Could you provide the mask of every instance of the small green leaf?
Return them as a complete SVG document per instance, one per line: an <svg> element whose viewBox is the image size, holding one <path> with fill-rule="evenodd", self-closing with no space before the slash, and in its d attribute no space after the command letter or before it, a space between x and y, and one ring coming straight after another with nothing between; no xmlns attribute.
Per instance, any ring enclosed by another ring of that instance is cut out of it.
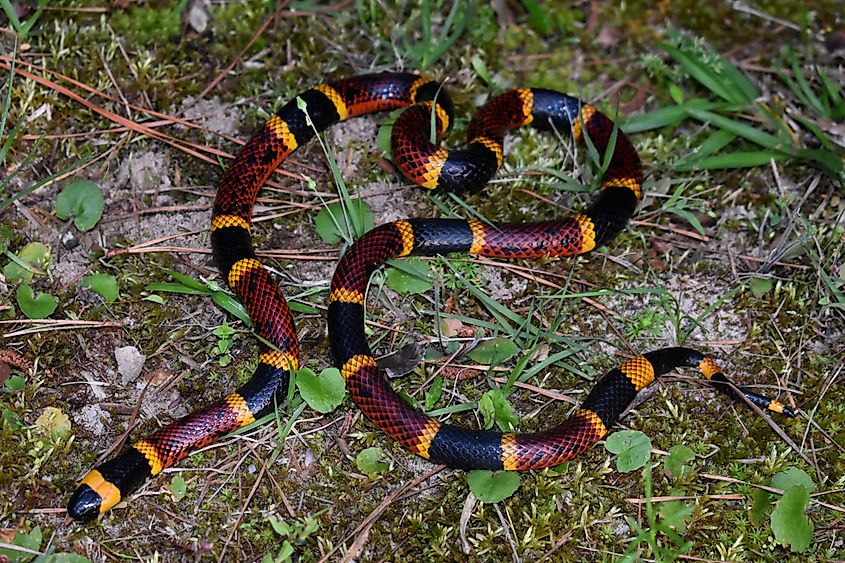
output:
<svg viewBox="0 0 845 563"><path fill-rule="evenodd" d="M15 255L8 255L12 260L3 268L3 273L8 283L29 283L32 279L34 274L44 275L44 271L49 265L51 261L50 248L39 242L32 242L27 244Z"/></svg>
<svg viewBox="0 0 845 563"><path fill-rule="evenodd" d="M513 472L504 471L494 472L487 470L472 470L467 473L467 479L470 489L477 498L483 502L488 503L495 503L511 496L518 488L521 482L518 474Z"/></svg>
<svg viewBox="0 0 845 563"><path fill-rule="evenodd" d="M40 527L35 527L28 533L20 531L16 532L11 542L11 545L39 552L42 540L42 533ZM32 556L10 548L0 548L0 560L8 560L15 563L19 562L30 561Z"/></svg>
<svg viewBox="0 0 845 563"><path fill-rule="evenodd" d="M493 389L484 393L479 402L479 407L484 419L484 428L489 429L496 423L502 432L511 432L517 425L519 420L514 414L514 409L501 389Z"/></svg>
<svg viewBox="0 0 845 563"><path fill-rule="evenodd" d="M270 516L270 522L272 527L277 534L283 537L288 537L291 533L291 526L286 522L275 517Z"/></svg>
<svg viewBox="0 0 845 563"><path fill-rule="evenodd" d="M400 262L396 262L394 266L388 269L386 273L386 283L392 289L400 293L413 294L425 293L431 289L433 285L429 272L429 267L427 262L416 258L410 258Z"/></svg>
<svg viewBox="0 0 845 563"><path fill-rule="evenodd" d="M384 454L382 448L376 447L363 449L356 457L356 465L359 470L368 475L371 476L387 470L391 465L387 462L381 461Z"/></svg>
<svg viewBox="0 0 845 563"><path fill-rule="evenodd" d="M682 90L678 86L674 84L669 84L669 94L672 99L675 103L679 105L684 103L684 95Z"/></svg>
<svg viewBox="0 0 845 563"><path fill-rule="evenodd" d="M106 303L112 303L118 298L118 287L117 280L114 276L106 274L94 274L84 277L81 286L90 288L96 293L102 297Z"/></svg>
<svg viewBox="0 0 845 563"><path fill-rule="evenodd" d="M187 491L186 482L183 476L176 474L171 480L170 484L170 488L174 501L178 502L185 496Z"/></svg>
<svg viewBox="0 0 845 563"><path fill-rule="evenodd" d="M683 475L684 465L687 462L692 460L695 456L692 449L685 445L675 445L669 451L669 455L664 460L664 469L675 478L679 478Z"/></svg>
<svg viewBox="0 0 845 563"><path fill-rule="evenodd" d="M467 354L469 357L479 364L494 366L500 365L512 358L519 352L519 348L512 340L502 337L498 337L482 342Z"/></svg>
<svg viewBox="0 0 845 563"><path fill-rule="evenodd" d="M16 300L22 312L30 319L42 319L48 317L56 310L58 303L53 296L45 293L41 293L35 294L31 286L27 285L20 285L16 292Z"/></svg>
<svg viewBox="0 0 845 563"><path fill-rule="evenodd" d="M673 206L666 209L667 210L681 217L687 221L699 234L704 235L705 231L698 218L691 212L685 209L678 207Z"/></svg>
<svg viewBox="0 0 845 563"><path fill-rule="evenodd" d="M41 414L36 420L35 427L43 434L50 436L54 441L63 438L70 432L71 426L68 416L59 409L55 407L45 407Z"/></svg>
<svg viewBox="0 0 845 563"><path fill-rule="evenodd" d="M23 390L25 387L25 383L26 381L24 377L16 374L9 377L6 382L5 386L9 392L17 392Z"/></svg>
<svg viewBox="0 0 845 563"><path fill-rule="evenodd" d="M750 280L749 285L752 292L755 298L760 298L771 290L773 286L771 279L767 278L755 277Z"/></svg>
<svg viewBox="0 0 845 563"><path fill-rule="evenodd" d="M471 60L472 67L478 75L487 85L491 85L493 81L489 69L483 59L477 55L474 55Z"/></svg>
<svg viewBox="0 0 845 563"><path fill-rule="evenodd" d="M694 507L679 500L672 500L659 503L658 508L662 520L661 524L669 527L681 533L685 531L687 522L686 521L693 513ZM685 492L677 487L669 491L669 496L685 496Z"/></svg>
<svg viewBox="0 0 845 563"><path fill-rule="evenodd" d="M220 338L224 338L232 336L236 331L235 329L224 322L222 325L220 325L213 330L212 334Z"/></svg>
<svg viewBox="0 0 845 563"><path fill-rule="evenodd" d="M608 437L605 444L605 448L610 452L618 455L616 463L617 470L621 472L630 472L638 469L644 467L648 460L652 446L649 437L641 431L619 431Z"/></svg>
<svg viewBox="0 0 845 563"><path fill-rule="evenodd" d="M438 375L434 379L425 394L425 410L429 411L435 407L442 395L444 379L442 376Z"/></svg>
<svg viewBox="0 0 845 563"><path fill-rule="evenodd" d="M771 527L777 541L785 546L789 546L792 552L802 553L809 547L812 537L814 526L805 513L809 502L809 493L803 485L793 485L786 490L771 515Z"/></svg>
<svg viewBox="0 0 845 563"><path fill-rule="evenodd" d="M335 368L324 369L318 377L310 368L301 368L296 374L296 386L305 402L313 409L324 414L332 411L341 404L345 396L345 383L339 371Z"/></svg>
<svg viewBox="0 0 845 563"><path fill-rule="evenodd" d="M10 427L11 430L16 430L22 427L20 416L14 411L6 407L4 407L0 413L0 420L1 420Z"/></svg>
<svg viewBox="0 0 845 563"><path fill-rule="evenodd" d="M364 201L359 198L348 201L347 214L344 213L344 206L339 202L327 205L319 211L315 218L315 227L322 240L328 244L336 244L342 240L354 240L373 228L374 222L372 213Z"/></svg>
<svg viewBox="0 0 845 563"><path fill-rule="evenodd" d="M752 502L750 514L750 519L753 525L758 526L762 525L765 515L771 510L772 502L772 495L767 491L763 489L755 488L752 493Z"/></svg>
<svg viewBox="0 0 845 563"><path fill-rule="evenodd" d="M284 540L281 548L279 552L275 561L276 563L281 562L286 562L291 561L292 556L294 553L294 548L289 540Z"/></svg>
<svg viewBox="0 0 845 563"><path fill-rule="evenodd" d="M82 231L89 231L95 226L102 216L104 208L104 201L102 191L94 182L87 180L75 180L67 185L59 194L56 201L56 215L61 219L65 220L73 218L75 226Z"/></svg>
<svg viewBox="0 0 845 563"><path fill-rule="evenodd" d="M772 486L779 489L785 490L793 486L801 486L805 488L808 493L814 493L816 486L811 477L804 471L794 467L778 473L772 477Z"/></svg>

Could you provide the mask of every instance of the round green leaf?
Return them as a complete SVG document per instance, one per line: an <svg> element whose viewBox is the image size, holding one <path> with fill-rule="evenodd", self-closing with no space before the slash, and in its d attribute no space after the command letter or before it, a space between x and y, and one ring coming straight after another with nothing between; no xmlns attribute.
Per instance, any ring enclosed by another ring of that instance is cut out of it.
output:
<svg viewBox="0 0 845 563"><path fill-rule="evenodd" d="M118 298L118 287L116 277L106 274L93 274L83 278L82 283L83 287L88 287L103 298L106 303L112 303Z"/></svg>
<svg viewBox="0 0 845 563"><path fill-rule="evenodd" d="M324 369L318 377L310 368L302 368L296 374L296 386L305 402L313 409L322 413L329 413L341 404L345 396L345 383L338 369L334 368Z"/></svg>
<svg viewBox="0 0 845 563"><path fill-rule="evenodd" d="M171 492L173 496L175 501L180 501L185 495L187 491L186 482L182 475L175 475L171 480L170 486Z"/></svg>
<svg viewBox="0 0 845 563"><path fill-rule="evenodd" d="M605 448L610 452L618 455L616 465L618 471L623 472L630 472L644 467L648 460L652 446L649 437L641 431L619 431L608 437L605 444Z"/></svg>
<svg viewBox="0 0 845 563"><path fill-rule="evenodd" d="M43 270L50 266L51 258L50 248L39 242L31 242L24 246L4 268L3 273L7 282L14 283L29 283L32 279L34 274L44 274Z"/></svg>
<svg viewBox="0 0 845 563"><path fill-rule="evenodd" d="M45 293L38 293L36 296L31 286L27 285L20 285L16 292L16 300L22 312L30 319L42 319L47 317L53 313L57 307L58 303L53 296Z"/></svg>
<svg viewBox="0 0 845 563"><path fill-rule="evenodd" d="M467 479L470 489L477 498L483 502L488 503L495 503L511 496L518 488L521 482L518 473L505 471L494 472L487 470L472 470L467 473Z"/></svg>
<svg viewBox="0 0 845 563"><path fill-rule="evenodd" d="M82 231L90 231L102 217L104 206L103 193L97 185L89 180L75 180L67 185L59 194L56 201L56 215L63 220L73 218L75 226Z"/></svg>
<svg viewBox="0 0 845 563"><path fill-rule="evenodd" d="M500 365L512 358L519 352L519 348L512 340L502 337L497 337L480 343L472 350L468 354L469 357L480 364L494 366Z"/></svg>
<svg viewBox="0 0 845 563"><path fill-rule="evenodd" d="M773 475L771 483L773 487L784 490L796 485L804 487L808 493L814 493L816 486L811 477L804 471L794 467Z"/></svg>
<svg viewBox="0 0 845 563"><path fill-rule="evenodd" d="M67 435L71 428L69 417L58 408L54 407L45 407L41 414L36 420L35 425L38 430L43 434L50 436L53 440L57 440Z"/></svg>
<svg viewBox="0 0 845 563"><path fill-rule="evenodd" d="M5 386L9 392L17 392L23 390L25 386L26 381L24 377L16 374L9 376L5 384Z"/></svg>
<svg viewBox="0 0 845 563"><path fill-rule="evenodd" d="M371 476L389 469L390 465L388 462L381 461L384 453L381 447L372 447L362 450L356 457L356 465L359 470L366 474Z"/></svg>
<svg viewBox="0 0 845 563"><path fill-rule="evenodd" d="M692 460L695 456L692 449L685 445L676 445L669 450L669 454L664 460L664 469L675 478L681 477L682 476L685 463Z"/></svg>
<svg viewBox="0 0 845 563"><path fill-rule="evenodd" d="M803 552L809 547L812 537L814 526L805 514L809 501L809 493L803 485L793 485L786 490L771 515L771 527L777 541L785 546L789 546L793 552Z"/></svg>
<svg viewBox="0 0 845 563"><path fill-rule="evenodd" d="M772 289L773 283L771 279L767 278L754 277L750 280L749 285L752 292L755 298L760 298Z"/></svg>
<svg viewBox="0 0 845 563"><path fill-rule="evenodd" d="M401 265L389 268L386 273L386 282L389 287L400 293L413 294L425 293L433 287L433 283L429 274L429 267L427 262L416 258L411 258L401 262Z"/></svg>
<svg viewBox="0 0 845 563"><path fill-rule="evenodd" d="M344 216L344 206L339 202L327 205L319 211L315 219L315 227L322 240L328 244L335 244L345 239L354 240L373 228L374 222L372 213L364 201L360 199L350 200L346 211L348 215Z"/></svg>

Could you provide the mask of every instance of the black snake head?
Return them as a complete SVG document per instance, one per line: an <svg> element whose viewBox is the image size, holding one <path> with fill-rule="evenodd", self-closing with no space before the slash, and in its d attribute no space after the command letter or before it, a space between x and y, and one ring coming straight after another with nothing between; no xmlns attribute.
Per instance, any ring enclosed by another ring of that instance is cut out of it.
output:
<svg viewBox="0 0 845 563"><path fill-rule="evenodd" d="M70 499L68 505L68 515L75 520L82 523L86 523L94 520L99 516L102 498L99 494L86 484L82 484L76 490Z"/></svg>

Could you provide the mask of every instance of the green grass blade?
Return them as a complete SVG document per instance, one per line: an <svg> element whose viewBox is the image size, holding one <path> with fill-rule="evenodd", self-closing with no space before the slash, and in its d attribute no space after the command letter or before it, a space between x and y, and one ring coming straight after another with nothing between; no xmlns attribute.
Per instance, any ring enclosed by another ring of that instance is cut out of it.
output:
<svg viewBox="0 0 845 563"><path fill-rule="evenodd" d="M656 110L627 118L623 123L621 128L624 133L629 134L646 131L680 123L689 116L689 109L710 110L718 108L717 103L701 99L694 99L682 104L660 108Z"/></svg>
<svg viewBox="0 0 845 563"><path fill-rule="evenodd" d="M785 152L793 155L795 151L791 144L791 140L785 140L762 131L746 123L723 116L712 112L695 109L688 110L690 116L705 123L710 123L720 128L731 132L738 136L742 137L762 147Z"/></svg>
<svg viewBox="0 0 845 563"><path fill-rule="evenodd" d="M539 362L521 373L517 379L517 381L524 383L530 380L538 374L553 365L556 365L589 381L593 379L590 375L573 364L561 361L581 351L577 349L568 349L551 354L545 359Z"/></svg>
<svg viewBox="0 0 845 563"><path fill-rule="evenodd" d="M462 35L466 29L473 16L472 3L465 3L455 0L451 10L443 26L438 45L434 50L429 53L429 57L428 64L432 64L441 58L451 49ZM456 24L454 23L457 16L458 11L463 6L463 14Z"/></svg>
<svg viewBox="0 0 845 563"><path fill-rule="evenodd" d="M680 167L693 165L719 151L735 139L736 135L728 131L720 129L713 133L693 150L693 152L689 153L681 158L675 163L674 167L677 171Z"/></svg>
<svg viewBox="0 0 845 563"><path fill-rule="evenodd" d="M0 7L2 7L4 12L6 15L12 28L17 31L21 30L22 26L20 20L17 15L15 8L9 0L0 0Z"/></svg>
<svg viewBox="0 0 845 563"><path fill-rule="evenodd" d="M549 22L551 21L551 17L546 8L540 6L536 0L522 0L523 7L525 8L528 13L531 24L541 35L547 35L550 33L551 29Z"/></svg>
<svg viewBox="0 0 845 563"><path fill-rule="evenodd" d="M803 149L798 152L799 157L811 160L813 162L830 176L838 181L842 185L845 181L845 163L843 163L842 157L823 149Z"/></svg>
<svg viewBox="0 0 845 563"><path fill-rule="evenodd" d="M740 101L748 105L752 104L756 99L760 97L760 92L742 71L721 55L717 55L722 62L722 69L732 86L734 91L740 93L742 97L738 97Z"/></svg>
<svg viewBox="0 0 845 563"><path fill-rule="evenodd" d="M845 118L845 103L842 96L842 88L833 82L824 70L817 66L816 71L817 76L822 84L824 94L832 108L831 113L831 119L840 119Z"/></svg>
<svg viewBox="0 0 845 563"><path fill-rule="evenodd" d="M8 114L11 108L11 102L13 87L15 72L15 65L17 44L15 44L10 63L10 71L9 78L7 82L7 86L6 95L2 107L2 113L0 113L0 136L4 135ZM3 3L4 10L9 3L5 0L1 0Z"/></svg>
<svg viewBox="0 0 845 563"><path fill-rule="evenodd" d="M11 148L12 144L24 122L22 118L11 130L2 146L0 148L0 164L5 165L8 152ZM2 131L2 126L0 126L0 131Z"/></svg>
<svg viewBox="0 0 845 563"><path fill-rule="evenodd" d="M783 161L792 157L782 152L776 151L740 151L742 152L727 153L700 159L695 161L673 167L676 171L683 172L699 170L742 168L747 168L765 165L773 159L777 161Z"/></svg>
<svg viewBox="0 0 845 563"><path fill-rule="evenodd" d="M827 150L834 151L836 150L834 145L823 131L814 123L808 119L796 115L792 117L799 122L813 134Z"/></svg>
<svg viewBox="0 0 845 563"><path fill-rule="evenodd" d="M789 52L790 65L794 78L800 91L799 98L818 115L830 120L829 114L829 110L821 100L817 96L810 85L804 77L802 70L794 54L795 53Z"/></svg>
<svg viewBox="0 0 845 563"><path fill-rule="evenodd" d="M686 72L711 92L731 103L744 103L744 98L736 95L731 91L729 85L725 84L722 78L713 73L704 62L668 44L664 44L660 46L675 59Z"/></svg>
<svg viewBox="0 0 845 563"><path fill-rule="evenodd" d="M437 417L468 411L477 408L477 402L468 402L449 406L433 410L427 412L428 415L432 417Z"/></svg>
<svg viewBox="0 0 845 563"><path fill-rule="evenodd" d="M740 104L744 109L760 96L759 91L743 72L726 58L708 45L704 46L707 56L715 60L717 64L703 58L698 52L700 50L693 41L681 34L677 30L670 28L667 32L668 37L678 44L680 52L684 53L692 60L698 71L711 76L717 83L723 87L734 103ZM717 68L718 73L710 69Z"/></svg>
<svg viewBox="0 0 845 563"><path fill-rule="evenodd" d="M212 294L212 290L204 287L199 289L186 286L180 283L170 282L158 282L149 284L146 286L146 290L152 292L159 292L176 293L190 295L208 296Z"/></svg>

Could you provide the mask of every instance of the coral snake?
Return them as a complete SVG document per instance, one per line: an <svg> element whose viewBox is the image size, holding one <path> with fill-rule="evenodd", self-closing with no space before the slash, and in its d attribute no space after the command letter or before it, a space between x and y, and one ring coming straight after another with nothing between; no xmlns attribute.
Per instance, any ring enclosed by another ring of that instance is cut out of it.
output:
<svg viewBox="0 0 845 563"><path fill-rule="evenodd" d="M597 382L582 405L560 424L543 432L520 434L480 431L444 424L416 410L388 386L368 345L364 332L365 296L370 274L389 258L457 252L514 259L577 255L608 242L626 225L642 196L643 173L639 157L627 137L592 106L564 94L544 89L514 89L496 96L477 112L467 128L467 144L451 152L430 142L430 128L435 121L438 137L451 127L452 103L438 82L409 73L382 73L349 78L315 86L285 105L248 141L221 181L214 203L211 221L211 240L216 264L232 290L243 302L260 338L258 367L249 382L221 399L149 435L86 474L69 501L68 514L75 519L86 522L105 512L151 477L223 435L248 424L270 411L286 394L290 372L299 366L299 348L293 317L280 290L256 256L251 243L250 222L257 193L272 172L294 150L331 125L352 117L406 107L392 129L392 157L405 177L426 188L451 191L476 189L490 180L502 164L504 136L508 130L527 125L589 140L600 155L610 153L599 194L587 211L559 220L528 224L492 224L478 220L417 219L401 220L377 227L355 242L341 259L332 280L328 300L328 323L331 351L354 401L375 425L419 456L456 468L527 470L551 466L575 457L604 437L638 392L662 374L681 366L696 368L714 387L740 403L748 400L762 408L795 416L782 404L731 384L711 359L689 348L663 348L626 361Z"/></svg>

